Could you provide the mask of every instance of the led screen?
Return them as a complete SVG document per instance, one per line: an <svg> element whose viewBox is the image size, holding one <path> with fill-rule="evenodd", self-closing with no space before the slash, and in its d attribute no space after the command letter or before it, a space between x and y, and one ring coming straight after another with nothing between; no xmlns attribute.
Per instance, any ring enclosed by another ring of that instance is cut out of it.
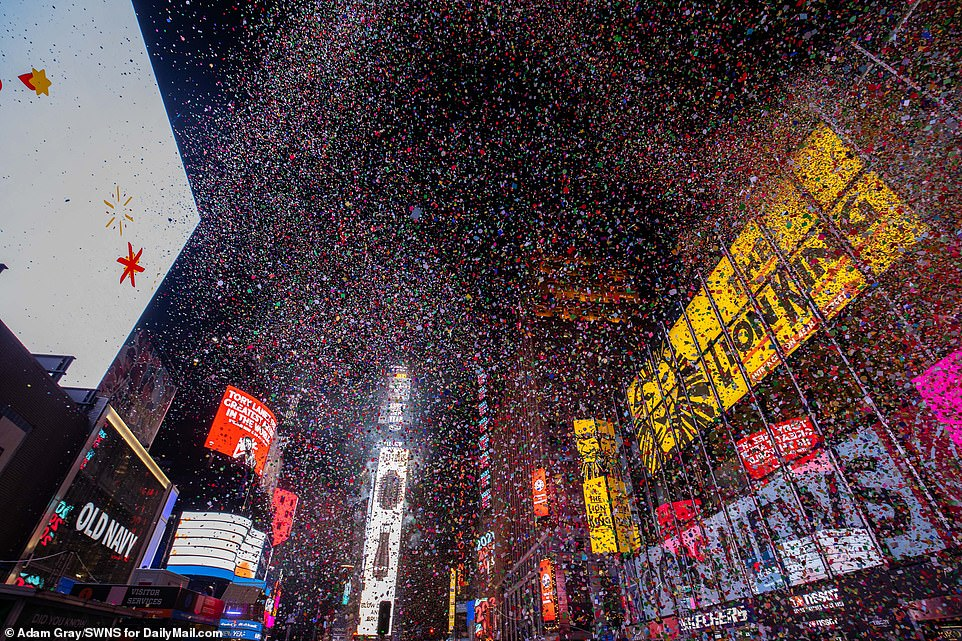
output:
<svg viewBox="0 0 962 641"><path fill-rule="evenodd" d="M357 635L377 635L378 612L381 602L393 603L395 597L401 541L401 534L404 506L404 496L410 451L402 447L387 445L381 447L369 506L364 548L363 583L361 594ZM388 492L387 485L391 485L389 492L400 500L381 501Z"/></svg>
<svg viewBox="0 0 962 641"><path fill-rule="evenodd" d="M0 122L4 123L4 153L0 154L0 261L7 267L0 282L0 316L31 352L76 355L63 384L95 389L199 221L198 213L130 0L94 0L74 3L45 0L4 0L0 5L0 48L4 60L0 101Z"/></svg>
<svg viewBox="0 0 962 641"><path fill-rule="evenodd" d="M271 443L276 433L277 421L273 413L262 403L252 396L232 386L228 386L206 439L206 447L228 455L261 474L267 459Z"/></svg>

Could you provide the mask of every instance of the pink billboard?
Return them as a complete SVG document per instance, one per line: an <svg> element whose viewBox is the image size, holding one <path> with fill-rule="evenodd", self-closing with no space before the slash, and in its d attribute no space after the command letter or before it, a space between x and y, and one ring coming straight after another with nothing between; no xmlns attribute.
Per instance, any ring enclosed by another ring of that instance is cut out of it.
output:
<svg viewBox="0 0 962 641"><path fill-rule="evenodd" d="M926 406L945 429L953 442L962 447L962 350L957 350L936 363L913 381Z"/></svg>

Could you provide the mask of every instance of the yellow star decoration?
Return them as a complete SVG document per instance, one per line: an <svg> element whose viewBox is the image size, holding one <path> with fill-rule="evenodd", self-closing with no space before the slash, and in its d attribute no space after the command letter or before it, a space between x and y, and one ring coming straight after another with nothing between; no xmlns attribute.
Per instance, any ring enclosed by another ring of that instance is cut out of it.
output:
<svg viewBox="0 0 962 641"><path fill-rule="evenodd" d="M32 74L31 83L35 89L36 93L38 96L42 94L49 96L49 92L48 90L52 83L46 78L45 69L37 70L32 67Z"/></svg>

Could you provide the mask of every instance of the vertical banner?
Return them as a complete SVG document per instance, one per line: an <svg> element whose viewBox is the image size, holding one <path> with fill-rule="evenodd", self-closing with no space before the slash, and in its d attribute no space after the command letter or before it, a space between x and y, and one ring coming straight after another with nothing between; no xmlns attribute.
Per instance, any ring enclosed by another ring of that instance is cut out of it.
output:
<svg viewBox="0 0 962 641"><path fill-rule="evenodd" d="M545 517L549 515L546 468L537 468L532 471L533 510L536 517Z"/></svg>
<svg viewBox="0 0 962 641"><path fill-rule="evenodd" d="M610 469L615 450L613 427L609 422L592 419L580 419L574 421L574 429L576 448L579 454L586 514L592 551L596 553L618 553L618 548L611 499L606 473Z"/></svg>
<svg viewBox="0 0 962 641"><path fill-rule="evenodd" d="M584 498L592 552L599 554L606 553L617 553L618 551L609 495L605 476L600 476L592 479L585 480L583 484Z"/></svg>
<svg viewBox="0 0 962 641"><path fill-rule="evenodd" d="M450 573L450 577L448 605L449 606L448 615L448 633L449 637L453 637L455 621L456 603L457 579L457 572L456 568L451 568Z"/></svg>
<svg viewBox="0 0 962 641"><path fill-rule="evenodd" d="M539 573L541 597L541 603L542 619L544 623L554 623L557 619L557 602L555 590L555 582L553 562L549 559L542 559L539 564Z"/></svg>

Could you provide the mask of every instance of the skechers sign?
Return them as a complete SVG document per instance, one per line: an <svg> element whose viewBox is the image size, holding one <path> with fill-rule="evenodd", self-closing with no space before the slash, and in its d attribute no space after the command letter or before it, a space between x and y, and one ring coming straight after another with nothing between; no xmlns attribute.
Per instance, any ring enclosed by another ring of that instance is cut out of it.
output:
<svg viewBox="0 0 962 641"><path fill-rule="evenodd" d="M115 552L126 560L129 558L132 549L139 537L123 526L103 510L95 506L93 502L88 502L81 510L78 516L76 528L87 536Z"/></svg>

